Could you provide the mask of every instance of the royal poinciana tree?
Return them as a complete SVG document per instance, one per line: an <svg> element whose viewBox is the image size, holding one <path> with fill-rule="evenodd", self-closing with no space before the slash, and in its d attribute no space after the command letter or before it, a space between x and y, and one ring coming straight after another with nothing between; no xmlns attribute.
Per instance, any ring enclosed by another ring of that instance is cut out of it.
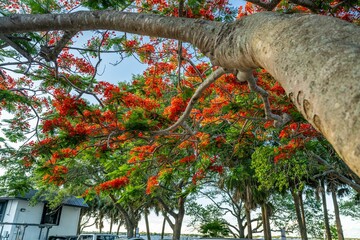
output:
<svg viewBox="0 0 360 240"><path fill-rule="evenodd" d="M280 128L280 138L290 138L275 150L274 161L290 158L309 141L320 137L313 128L325 136L352 171L359 176L360 137L360 57L360 31L358 26L359 8L353 1L336 2L288 1L251 1L268 10L278 10L270 12L250 4L234 10L227 1L206 2L202 1L56 1L12 1L1 3L0 34L0 90L2 114L9 112L3 132L7 139L1 138L3 162L8 171L4 181L8 187L19 190L35 185L47 188L51 185L88 197L103 193L109 195L120 209L124 197L133 195L141 203L146 201L139 195L146 194L151 195L181 180L187 187L185 197L210 173L222 173L224 162L250 155L256 150L245 147L252 137L268 143L268 134L260 135L258 124ZM109 82L101 76L103 56L109 53L117 54L120 63L123 58L133 55L147 67L142 75L134 76L131 82L117 83L117 75ZM80 49L76 41L90 35L86 30L95 30ZM137 215L128 221L129 235L136 224ZM179 237L181 226L176 226L175 240ZM14 148L7 140L23 144ZM238 12L239 20L233 21L234 12ZM303 122L297 111L310 123Z"/></svg>
<svg viewBox="0 0 360 240"><path fill-rule="evenodd" d="M254 14L231 23L190 19L116 11L79 11L74 13L52 14L18 14L2 17L0 27L2 38L7 44L14 45L14 36L28 32L61 30L66 32L60 42L69 40L69 36L84 30L107 29L149 36L176 39L193 44L210 59L213 65L219 67L200 87L188 104L188 109L173 127L162 132L170 131L181 125L189 114L191 107L195 104L200 92L219 77L227 72L235 73L239 81L247 81L251 89L257 92L263 97L266 117L273 120L280 126L288 121L287 115L278 115L271 112L266 92L260 89L253 76L252 71L257 68L264 68L279 82L297 108L312 125L325 136L353 171L360 175L358 160L359 152L359 80L359 28L355 25L330 17L307 14L281 14L270 12ZM50 48L45 45L39 54L49 61L55 61L63 46L55 45ZM26 49L20 47L16 49L31 61L34 57ZM3 74L6 82L8 78Z"/></svg>

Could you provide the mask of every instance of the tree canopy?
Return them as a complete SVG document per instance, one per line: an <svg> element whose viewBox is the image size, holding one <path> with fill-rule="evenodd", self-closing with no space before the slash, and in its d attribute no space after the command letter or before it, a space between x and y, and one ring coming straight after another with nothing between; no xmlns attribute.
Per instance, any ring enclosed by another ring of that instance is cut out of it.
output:
<svg viewBox="0 0 360 240"><path fill-rule="evenodd" d="M90 201L98 196L107 196L125 218L129 236L138 222L140 209L154 208L174 218L174 232L180 233L185 201L202 185L227 172L230 184L240 189L250 183L257 188L260 180L272 176L268 184L291 190L295 194L301 193L311 177L325 177L319 170L323 170L359 190L360 123L360 57L359 7L356 1L324 1L316 2L303 0L279 1L250 1L244 6L233 6L227 1L167 1L163 0L129 1L91 0L87 1L13 0L0 2L0 110L2 115L1 158L6 174L1 178L4 188L20 191L35 187L44 193L54 191L86 197ZM120 73L115 72L109 80L102 75L106 68L105 62L114 69L131 56L144 65L145 70L126 81L118 81ZM260 194L256 204L264 209L264 223L270 211L267 202L268 196ZM237 192L243 200L259 193L248 190ZM281 160L274 176L263 173ZM243 183L228 172L241 173ZM247 215L254 206L249 200L246 204ZM350 169L339 163L337 154L341 157ZM223 230L221 221L215 223ZM254 170L258 179L252 177ZM288 175L280 173L287 170Z"/></svg>

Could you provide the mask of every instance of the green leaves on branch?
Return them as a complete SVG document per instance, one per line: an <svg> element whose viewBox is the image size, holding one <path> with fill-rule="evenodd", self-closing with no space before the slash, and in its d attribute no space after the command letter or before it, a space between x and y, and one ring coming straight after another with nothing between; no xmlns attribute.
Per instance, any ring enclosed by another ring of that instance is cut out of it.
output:
<svg viewBox="0 0 360 240"><path fill-rule="evenodd" d="M113 9L120 10L124 9L132 3L134 1L128 0L89 0L85 1L82 1L82 5L87 7L93 10L98 10Z"/></svg>

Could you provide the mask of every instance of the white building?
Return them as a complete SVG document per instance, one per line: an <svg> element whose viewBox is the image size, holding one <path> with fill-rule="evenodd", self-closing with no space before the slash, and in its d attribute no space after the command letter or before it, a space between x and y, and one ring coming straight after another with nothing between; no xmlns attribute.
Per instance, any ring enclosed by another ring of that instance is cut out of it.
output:
<svg viewBox="0 0 360 240"><path fill-rule="evenodd" d="M32 190L22 197L0 197L0 240L47 240L48 236L71 235L77 235L81 209L87 206L83 199L72 197L64 200L63 204L56 209L50 209L45 202L40 202L33 206L29 206L29 200L35 195L36 191Z"/></svg>

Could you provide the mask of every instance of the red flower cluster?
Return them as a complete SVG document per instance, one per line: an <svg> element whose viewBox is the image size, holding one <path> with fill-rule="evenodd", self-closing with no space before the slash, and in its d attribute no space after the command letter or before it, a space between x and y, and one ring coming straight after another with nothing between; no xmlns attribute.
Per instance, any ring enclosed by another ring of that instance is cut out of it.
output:
<svg viewBox="0 0 360 240"><path fill-rule="evenodd" d="M91 63L87 62L84 58L80 58L76 57L72 54L69 53L68 50L64 50L60 55L57 61L60 67L69 68L74 67L81 73L92 75L95 73L95 69L92 65Z"/></svg>
<svg viewBox="0 0 360 240"><path fill-rule="evenodd" d="M66 94L67 95L60 95L62 96L56 95L55 98L52 103L53 105L61 116L73 116L77 115L77 108L78 110L80 106L84 106L86 105L83 99L78 99L74 96L70 96Z"/></svg>
<svg viewBox="0 0 360 240"><path fill-rule="evenodd" d="M285 93L285 91L282 87L277 81L270 90L271 91L277 95L278 96L284 95Z"/></svg>
<svg viewBox="0 0 360 240"><path fill-rule="evenodd" d="M98 195L101 192L105 191L116 190L121 188L125 186L129 183L129 179L127 177L123 176L123 177L118 178L104 182L94 188Z"/></svg>
<svg viewBox="0 0 360 240"><path fill-rule="evenodd" d="M146 158L147 157L153 153L157 146L156 144L152 145L147 145L135 147L130 151L130 154L133 155L128 161L128 163L136 163L136 162L145 160Z"/></svg>
<svg viewBox="0 0 360 240"><path fill-rule="evenodd" d="M177 97L173 97L171 101L171 105L165 108L164 111L164 115L169 117L169 119L173 121L177 119L179 116L185 109L187 105L187 100L186 102L183 98L176 96Z"/></svg>
<svg viewBox="0 0 360 240"><path fill-rule="evenodd" d="M159 185L158 178L158 176L152 176L148 178L146 190L146 194L151 194L155 188Z"/></svg>
<svg viewBox="0 0 360 240"><path fill-rule="evenodd" d="M54 165L52 169L52 173L50 174L45 174L43 177L44 182L53 183L59 186L64 184L65 180L65 176L68 172L68 168L64 166L60 165Z"/></svg>
<svg viewBox="0 0 360 240"><path fill-rule="evenodd" d="M315 129L314 129L310 123L293 123L289 125L288 125L280 132L279 137L282 138L286 138L291 137L296 135L297 136L302 135L302 137L313 137L319 134L318 133Z"/></svg>
<svg viewBox="0 0 360 240"><path fill-rule="evenodd" d="M192 178L192 182L193 184L197 184L197 180L198 181L204 178L206 174L204 170L203 169L199 169L193 176Z"/></svg>
<svg viewBox="0 0 360 240"><path fill-rule="evenodd" d="M190 163L194 162L196 158L195 159L195 155L192 155L185 157L179 160L179 163L184 164Z"/></svg>
<svg viewBox="0 0 360 240"><path fill-rule="evenodd" d="M224 171L223 166L217 165L213 165L209 167L209 170L213 172L218 172L216 173L222 174Z"/></svg>
<svg viewBox="0 0 360 240"><path fill-rule="evenodd" d="M132 108L136 107L140 107L146 110L150 111L155 109L159 107L159 105L155 100L147 98L142 98L134 94L130 93L125 93L122 99L127 107Z"/></svg>

